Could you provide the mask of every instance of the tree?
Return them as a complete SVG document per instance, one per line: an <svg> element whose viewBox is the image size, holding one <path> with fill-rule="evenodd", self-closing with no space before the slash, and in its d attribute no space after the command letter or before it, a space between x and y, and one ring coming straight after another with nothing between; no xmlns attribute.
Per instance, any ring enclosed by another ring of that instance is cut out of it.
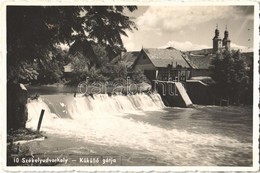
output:
<svg viewBox="0 0 260 173"><path fill-rule="evenodd" d="M135 6L57 6L7 6L7 69L8 81L17 82L22 78L21 74L26 78L28 77L26 71L29 74L38 69L29 69L23 62L29 65L36 61L46 64L48 63L49 52L53 53L57 51L57 47L60 43L67 44L70 46L78 40L86 41L86 43L95 42L103 45L111 52L117 48L123 49L123 43L121 39L121 35L127 36L125 30L130 30L137 29L134 23L130 17L124 15L124 10L127 9L132 12L138 8ZM95 55L91 51L91 46L88 46L88 53L95 58ZM26 69L24 74L20 73L22 69Z"/></svg>
<svg viewBox="0 0 260 173"><path fill-rule="evenodd" d="M61 74L59 68L60 66L57 55L59 44L66 44L70 46L78 40L81 40L87 43L93 42L101 44L105 47L110 48L110 54L114 52L112 48L118 48L123 49L123 43L121 39L121 35L127 36L125 30L130 30L137 29L132 19L124 15L124 10L134 11L138 8L135 6L7 6L7 80L8 108L7 113L8 129L24 127L27 115L26 108L27 93L24 94L25 101L21 103L17 102L21 99L21 90L24 91L18 83L28 79L36 80L38 76L45 82L52 82L58 80ZM92 50L91 46L88 46L88 55L96 58ZM90 74L96 73L94 67L90 70ZM19 123L20 119L15 116L22 117L23 123Z"/></svg>
<svg viewBox="0 0 260 173"><path fill-rule="evenodd" d="M56 83L61 81L63 77L63 68L68 62L68 58L67 51L56 48L58 49L54 52L49 52L49 56L43 61L39 59L37 65L38 63L37 69L39 70L37 70L39 74L37 80L32 81L31 83L44 84L49 84Z"/></svg>
<svg viewBox="0 0 260 173"><path fill-rule="evenodd" d="M230 100L231 102L239 104L242 96L245 92L245 86L246 86L248 82L248 78L246 68L246 64L244 59L239 51L225 51L217 53L216 57L212 60L211 72L212 72L211 76L214 81L216 82L214 86L215 91L215 95L219 97L220 98L225 98Z"/></svg>
<svg viewBox="0 0 260 173"><path fill-rule="evenodd" d="M131 70L131 74L132 80L136 83L138 83L145 82L149 84L151 83L148 78L144 75L143 71L139 69L133 69Z"/></svg>
<svg viewBox="0 0 260 173"><path fill-rule="evenodd" d="M101 69L99 68L97 68L96 64L92 64L90 60L84 56L81 52L77 52L75 55L71 55L71 66L73 70L71 75L68 79L68 84L72 84L72 85L76 84L76 85L80 83L81 82L86 80L86 77L89 77L89 81L91 82L96 81L106 81L107 79L103 74Z"/></svg>

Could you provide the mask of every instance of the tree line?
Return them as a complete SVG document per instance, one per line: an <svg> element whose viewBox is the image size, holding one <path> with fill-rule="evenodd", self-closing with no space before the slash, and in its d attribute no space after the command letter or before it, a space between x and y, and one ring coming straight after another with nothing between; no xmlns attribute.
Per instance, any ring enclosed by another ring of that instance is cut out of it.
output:
<svg viewBox="0 0 260 173"><path fill-rule="evenodd" d="M104 65L105 61L110 61L121 53L120 52L125 50L121 37L123 35L127 37L126 30L132 31L138 29L131 17L125 15L125 10L132 12L136 10L138 6L7 6L7 80L14 83L30 81L38 83L50 83L59 82L62 78L63 66L67 64L70 60L70 55L74 55L77 51L84 56L84 61L88 61L88 73ZM68 52L61 49L59 44L67 44L70 48ZM106 57L107 60L101 59ZM105 56L101 55L105 53Z"/></svg>
<svg viewBox="0 0 260 173"><path fill-rule="evenodd" d="M232 104L236 104L238 105L242 103L247 104L253 104L253 66L248 69L245 61L245 57L243 57L240 51L233 51L235 50L230 51L224 50L223 52L218 52L212 60L210 69L211 71L211 76L214 82L211 86L212 88L213 94L216 98L228 100Z"/></svg>

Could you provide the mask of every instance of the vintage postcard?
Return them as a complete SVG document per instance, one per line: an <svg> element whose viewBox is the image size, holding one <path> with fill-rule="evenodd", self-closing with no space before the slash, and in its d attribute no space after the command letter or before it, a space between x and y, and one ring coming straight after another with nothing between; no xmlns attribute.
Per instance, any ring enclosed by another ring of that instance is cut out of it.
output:
<svg viewBox="0 0 260 173"><path fill-rule="evenodd" d="M153 1L146 2L128 1L35 1L6 1L1 4L1 85L2 161L3 171L58 171L62 170L107 171L252 171L259 170L259 151L258 147L259 129L259 75L258 71L259 49L259 3L251 1L237 1L226 3L211 1L196 3L187 2Z"/></svg>

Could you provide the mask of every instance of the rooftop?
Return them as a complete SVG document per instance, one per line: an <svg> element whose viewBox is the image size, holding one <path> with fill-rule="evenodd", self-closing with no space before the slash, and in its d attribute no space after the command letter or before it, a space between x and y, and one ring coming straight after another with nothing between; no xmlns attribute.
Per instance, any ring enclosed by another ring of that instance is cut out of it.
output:
<svg viewBox="0 0 260 173"><path fill-rule="evenodd" d="M152 62L155 67L166 67L170 64L174 65L172 66L178 65L182 67L183 68L189 68L189 64L184 60L183 56L184 54L179 50L173 48L167 49L149 48L144 48L143 50Z"/></svg>
<svg viewBox="0 0 260 173"><path fill-rule="evenodd" d="M193 69L209 69L210 65L211 65L211 61L214 56L215 55L209 54L211 55L198 55L190 54L186 54L185 59L190 65Z"/></svg>
<svg viewBox="0 0 260 173"><path fill-rule="evenodd" d="M127 52L122 55L121 60L123 60L126 64L126 65L128 68L132 66L134 62L137 58L140 52L138 51L133 51L131 52Z"/></svg>

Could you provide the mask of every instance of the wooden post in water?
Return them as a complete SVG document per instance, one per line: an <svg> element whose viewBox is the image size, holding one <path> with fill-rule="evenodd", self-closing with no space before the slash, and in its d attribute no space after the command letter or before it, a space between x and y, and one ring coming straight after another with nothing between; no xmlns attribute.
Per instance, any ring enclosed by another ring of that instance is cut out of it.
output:
<svg viewBox="0 0 260 173"><path fill-rule="evenodd" d="M41 131L40 130L41 125L43 117L45 110L43 109L42 108L41 113L39 119L37 128L37 132Z"/></svg>

